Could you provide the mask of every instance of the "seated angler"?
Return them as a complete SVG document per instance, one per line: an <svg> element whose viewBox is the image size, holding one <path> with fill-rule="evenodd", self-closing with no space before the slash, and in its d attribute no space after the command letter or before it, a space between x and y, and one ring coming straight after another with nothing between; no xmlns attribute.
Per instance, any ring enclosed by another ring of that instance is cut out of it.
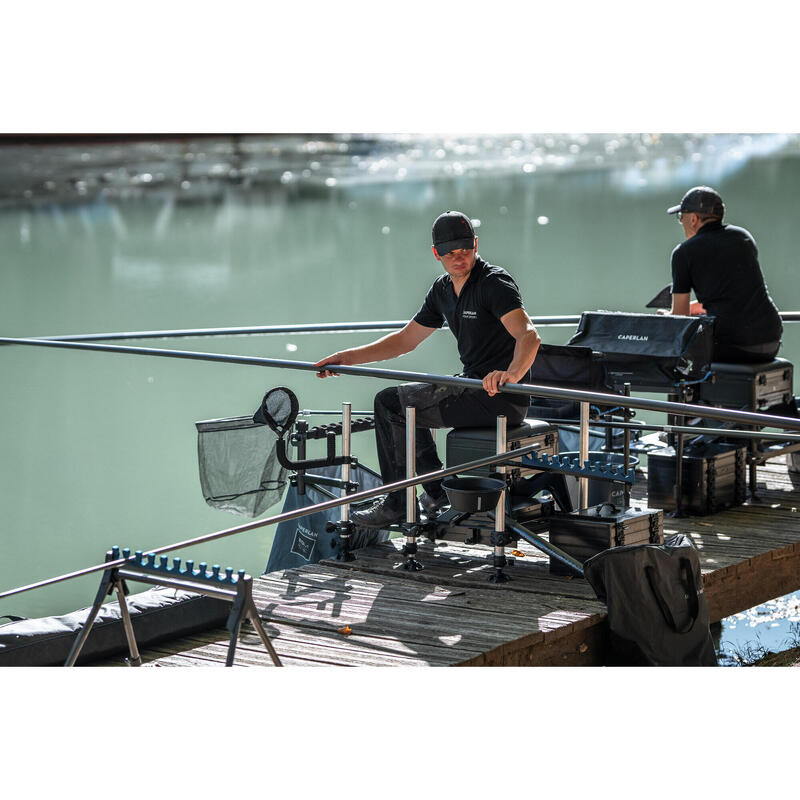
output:
<svg viewBox="0 0 800 800"><path fill-rule="evenodd" d="M405 478L405 409L415 407L416 437L416 470L419 475L442 469L430 428L495 426L497 415L506 415L509 425L518 425L525 419L530 397L499 392L503 384L527 382L541 340L525 309L516 282L503 268L487 263L477 252L477 239L470 219L462 212L446 211L435 220L432 231L434 256L446 272L435 280L417 314L401 329L369 344L334 353L314 364L318 367L361 364L394 358L413 350L446 321L456 340L463 368L462 377L482 379L483 390L415 383L389 387L376 395L374 404L378 458L385 485ZM351 512L351 520L359 526L379 528L405 519L405 492L401 490L387 494L365 510ZM426 513L433 513L447 502L440 480L425 485L420 501ZM336 373L322 368L319 378Z"/></svg>
<svg viewBox="0 0 800 800"><path fill-rule="evenodd" d="M667 209L668 214L677 214L678 222L682 225L686 239L674 249L671 256L672 284L672 314L683 315L706 313L715 317L713 360L719 362L766 362L775 358L781 343L782 325L778 310L767 291L758 258L758 252L752 235L744 228L722 223L725 207L719 194L709 187L699 186L687 191L680 204ZM690 294L693 289L698 302L690 304Z"/></svg>

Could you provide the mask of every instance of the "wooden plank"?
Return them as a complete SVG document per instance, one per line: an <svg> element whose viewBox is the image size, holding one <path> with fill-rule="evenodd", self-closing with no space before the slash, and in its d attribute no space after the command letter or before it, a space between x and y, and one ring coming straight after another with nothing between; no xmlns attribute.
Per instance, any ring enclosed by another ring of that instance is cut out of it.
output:
<svg viewBox="0 0 800 800"><path fill-rule="evenodd" d="M252 592L270 638L286 666L361 665L365 666L460 665L591 665L604 663L607 634L605 608L584 579L549 575L549 559L526 541L517 546L524 555L507 572L512 579L508 584L493 585L486 580L493 570L490 547L449 540L433 544L421 537L418 557L426 567L418 573L402 570L402 537L358 553L355 562L328 561L256 577ZM770 462L758 469L759 499L714 515L664 519L665 537L679 531L691 537L699 551L711 621L800 588L800 477L788 476L785 465ZM227 652L228 634L223 628L150 648L142 654L147 666L222 666ZM244 627L237 644L236 666L269 666L272 660L251 628ZM646 470L640 470L633 493L636 503L646 504ZM103 662L115 666L125 663L121 657ZM338 631L349 625L350 636Z"/></svg>

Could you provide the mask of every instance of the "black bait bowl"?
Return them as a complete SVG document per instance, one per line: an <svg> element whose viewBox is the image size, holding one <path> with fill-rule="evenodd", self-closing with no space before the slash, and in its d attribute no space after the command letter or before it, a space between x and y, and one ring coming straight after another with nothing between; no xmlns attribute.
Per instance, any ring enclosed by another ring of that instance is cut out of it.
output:
<svg viewBox="0 0 800 800"><path fill-rule="evenodd" d="M495 509L502 492L506 487L505 482L492 478L471 476L467 477L451 477L444 480L442 484L453 509L464 512L486 511Z"/></svg>

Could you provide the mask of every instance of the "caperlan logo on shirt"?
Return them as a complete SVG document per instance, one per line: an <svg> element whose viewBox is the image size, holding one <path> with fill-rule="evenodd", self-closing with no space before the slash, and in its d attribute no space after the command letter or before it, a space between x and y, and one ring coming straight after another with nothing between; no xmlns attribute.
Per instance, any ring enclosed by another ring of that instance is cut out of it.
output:
<svg viewBox="0 0 800 800"><path fill-rule="evenodd" d="M467 319L477 319L477 312L473 310L463 310L462 313L462 318Z"/></svg>
<svg viewBox="0 0 800 800"><path fill-rule="evenodd" d="M620 340L643 341L648 341L650 337L631 334L620 334L616 337Z"/></svg>

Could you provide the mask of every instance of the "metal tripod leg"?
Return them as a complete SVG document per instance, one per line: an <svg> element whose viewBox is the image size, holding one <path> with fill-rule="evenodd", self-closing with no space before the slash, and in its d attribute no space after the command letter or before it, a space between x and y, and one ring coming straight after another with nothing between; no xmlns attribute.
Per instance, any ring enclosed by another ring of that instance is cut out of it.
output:
<svg viewBox="0 0 800 800"><path fill-rule="evenodd" d="M128 663L132 666L141 666L142 660L138 648L134 633L131 619L125 597L124 584L122 580L118 578L114 584L122 616L123 624L128 644L130 656Z"/></svg>
<svg viewBox="0 0 800 800"><path fill-rule="evenodd" d="M94 602L83 626L76 638L64 665L68 667L74 666L91 630L100 608L107 596L116 590L130 655L129 663L134 666L140 666L142 662L137 646L130 616L125 598L124 584L118 573L117 569L105 570Z"/></svg>
<svg viewBox="0 0 800 800"><path fill-rule="evenodd" d="M246 608L244 586L241 585L225 626L230 632L230 637L225 666L230 667L233 665L234 657L242 620Z"/></svg>
<svg viewBox="0 0 800 800"><path fill-rule="evenodd" d="M255 629L269 653L275 666L283 666L269 638L264 629L254 603L251 598L248 611L248 616Z"/></svg>
<svg viewBox="0 0 800 800"><path fill-rule="evenodd" d="M66 667L73 667L88 636L101 606L112 589L112 585L116 577L116 569L104 571L94 603L90 610L86 620L82 628L76 638L69 653L64 665Z"/></svg>
<svg viewBox="0 0 800 800"><path fill-rule="evenodd" d="M233 664L237 642L243 617L249 618L269 653L275 666L282 666L280 660L263 627L252 597L252 583L249 578L239 584L237 594L227 621L226 626L231 633L225 666L230 668Z"/></svg>

